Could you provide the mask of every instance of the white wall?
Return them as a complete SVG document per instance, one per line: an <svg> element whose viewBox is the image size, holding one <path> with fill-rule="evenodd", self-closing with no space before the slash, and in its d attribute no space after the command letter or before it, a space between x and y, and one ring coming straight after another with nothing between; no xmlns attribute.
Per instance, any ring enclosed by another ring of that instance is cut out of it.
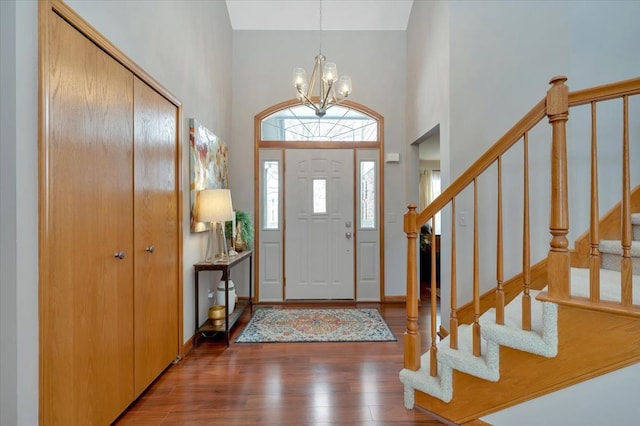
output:
<svg viewBox="0 0 640 426"><path fill-rule="evenodd" d="M407 93L406 111L407 119L407 138L405 142L411 155L408 159L409 165L407 172L407 203L419 204L419 148L409 144L425 138L437 125L440 142L440 164L442 188L446 188L450 181L450 50L450 3L441 1L414 1L407 29L407 86L411 88ZM448 209L441 214L441 224L444 229L450 229L450 219ZM441 282L449 282L449 268L441 268ZM442 240L441 246L443 255L448 252L450 246L448 240ZM440 300L445 300L450 289L446 286L440 286L444 297ZM441 264L449 263L447 256L442 256Z"/></svg>
<svg viewBox="0 0 640 426"><path fill-rule="evenodd" d="M593 1L589 2L567 2L569 33L569 61L568 84L571 90L576 90L640 76L640 57L637 53L637 41L640 37L640 28L635 17L640 16L640 2L611 1ZM598 136L600 188L599 194L600 210L602 215L621 199L621 176L622 134L622 101L615 101L598 104ZM570 157L584 160L569 168L569 185L575 189L571 191L571 237L577 237L589 227L588 207L589 203L589 186L579 184L589 173L590 127L578 124L583 120L589 120L590 112L589 106L572 109L567 128L571 142L568 147ZM630 144L632 164L631 175L632 188L640 183L640 168L637 163L640 156L640 99L636 96L630 100Z"/></svg>
<svg viewBox="0 0 640 426"><path fill-rule="evenodd" d="M2 251L2 340L1 386L2 398L2 424L33 425L38 423L38 354L37 187L37 2L21 1L2 2L2 168L2 206L0 247ZM183 102L184 278L184 335L187 340L193 333L193 279L192 264L201 259L205 251L206 234L189 234L189 209L188 117L196 117L231 145L231 30L225 2L176 1L150 2L101 1L87 2L74 0L69 5ZM5 24L5 19L11 19L15 8L15 26ZM15 262L9 263L11 256L5 258L4 253L14 253ZM202 288L200 297L206 304L206 290ZM7 110L15 110L15 119L10 112L5 116ZM15 55L15 62L4 59ZM7 87L16 90L6 92Z"/></svg>
<svg viewBox="0 0 640 426"><path fill-rule="evenodd" d="M547 4L536 2L487 2L450 2L450 49L451 67L450 154L449 163L452 180L465 170L519 119L544 97L550 77L566 71L567 44L566 15L560 6L551 14ZM522 246L522 148L520 144L503 159L503 192L505 277L510 277L521 270ZM481 293L496 286L496 190L497 174L494 168L479 179L479 204L481 213L479 223ZM549 126L543 123L540 133L530 134L531 233L536 236L548 232L548 183ZM457 228L458 262L458 303L466 303L471 300L472 289L473 235L473 192L470 187L456 203L457 213L467 212L469 226ZM546 254L548 237L535 239L532 248L532 262L538 261ZM443 317L449 313L449 309L443 309Z"/></svg>
<svg viewBox="0 0 640 426"><path fill-rule="evenodd" d="M0 424L37 425L38 387L38 371L37 236L38 217L37 200L37 78L37 4L33 1L2 2L2 95L0 100L2 107L2 191L2 205L0 247L2 254L2 297L0 301L2 312L2 341L1 382L2 409ZM5 26L6 21L14 21Z"/></svg>
<svg viewBox="0 0 640 426"><path fill-rule="evenodd" d="M405 209L404 186L406 160L404 156L405 121L404 117L406 49L405 32L323 32L322 51L328 60L337 63L339 74L351 75L353 83L353 95L349 98L374 110L385 117L385 152L401 152L401 163L385 165L385 210L387 217L385 241L386 259L386 296L404 295L405 257L404 239L402 232L402 215ZM233 178L230 185L234 198L234 205L243 210L253 211L254 116L272 105L294 97L294 90L290 83L293 67L303 67L310 73L319 45L319 35L317 31L233 31L233 129L234 143L230 149L230 168Z"/></svg>
<svg viewBox="0 0 640 426"><path fill-rule="evenodd" d="M0 424L17 424L17 392L18 376L16 368L17 364L17 288L16 223L17 219L16 202L16 109L16 40L15 36L16 16L16 2L0 2L0 201L0 274L0 343L0 415Z"/></svg>

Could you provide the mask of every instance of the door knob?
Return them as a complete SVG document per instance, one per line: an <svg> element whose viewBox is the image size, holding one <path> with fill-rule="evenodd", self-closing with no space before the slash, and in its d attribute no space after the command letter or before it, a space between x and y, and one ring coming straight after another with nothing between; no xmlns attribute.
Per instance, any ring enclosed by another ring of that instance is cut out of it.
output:
<svg viewBox="0 0 640 426"><path fill-rule="evenodd" d="M345 235L346 238L349 239L351 238L352 234L351 232L346 232Z"/></svg>
<svg viewBox="0 0 640 426"><path fill-rule="evenodd" d="M125 252L121 251L119 252L114 253L114 258L120 259L121 260L125 258Z"/></svg>
<svg viewBox="0 0 640 426"><path fill-rule="evenodd" d="M155 249L155 247L151 245L151 246L146 247L145 250L146 252L150 253L154 253Z"/></svg>

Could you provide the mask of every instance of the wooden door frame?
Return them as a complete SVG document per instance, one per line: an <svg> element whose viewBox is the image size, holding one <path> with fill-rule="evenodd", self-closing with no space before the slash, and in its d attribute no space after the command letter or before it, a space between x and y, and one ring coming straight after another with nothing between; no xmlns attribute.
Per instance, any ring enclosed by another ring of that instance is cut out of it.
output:
<svg viewBox="0 0 640 426"><path fill-rule="evenodd" d="M380 281L379 285L380 297L380 302L386 302L385 289L385 252L384 187L384 117L375 111L361 104L351 101L343 101L341 105L360 112L371 117L377 121L378 125L377 141L372 142L366 141L346 142L324 141L305 141L301 142L261 140L261 120L274 113L301 104L296 98L273 105L254 116L254 221L255 225L254 248L254 269L257 283L254 294L256 301L260 301L260 255L259 251L261 223L260 198L261 175L260 170L260 149L267 148L282 150L282 160L284 165L285 157L285 150L290 149L352 149L354 153L354 201L357 201L355 183L357 158L356 153L358 149L378 149L378 187L379 199L378 203L379 231L379 254L380 260L379 269ZM357 302L357 280L354 280L355 289L354 294L354 302ZM284 282L283 283L282 293L284 302L286 304ZM282 255L284 260L285 251L283 234L283 244ZM283 215L287 206L283 205L282 209ZM357 251L357 247L354 251L354 262ZM357 263L354 263L355 268L357 272Z"/></svg>

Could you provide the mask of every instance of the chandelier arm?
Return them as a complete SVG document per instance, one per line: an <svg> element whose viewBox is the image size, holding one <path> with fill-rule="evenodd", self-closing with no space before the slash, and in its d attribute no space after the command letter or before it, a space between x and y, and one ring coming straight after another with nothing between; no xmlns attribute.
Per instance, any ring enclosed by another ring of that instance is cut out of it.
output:
<svg viewBox="0 0 640 426"><path fill-rule="evenodd" d="M298 93L304 98L307 103L305 105L312 108L316 111L318 111L318 110L317 106L313 103L311 99L299 89L297 89Z"/></svg>
<svg viewBox="0 0 640 426"><path fill-rule="evenodd" d="M326 92L324 95L324 100L323 98L321 109L323 109L324 110L326 108L327 102L331 93L332 88L333 84L333 80L328 83L328 87Z"/></svg>
<svg viewBox="0 0 640 426"><path fill-rule="evenodd" d="M310 79L307 92L307 98L311 98L314 90L318 74L318 71L321 70L321 65L322 59L321 55L317 55L316 58L313 70Z"/></svg>

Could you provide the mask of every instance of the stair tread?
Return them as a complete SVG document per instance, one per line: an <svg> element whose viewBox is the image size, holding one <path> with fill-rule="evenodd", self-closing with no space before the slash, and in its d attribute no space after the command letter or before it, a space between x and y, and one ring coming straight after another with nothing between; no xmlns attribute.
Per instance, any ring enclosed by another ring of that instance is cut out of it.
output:
<svg viewBox="0 0 640 426"><path fill-rule="evenodd" d="M621 272L605 269L600 269L600 300L619 302L621 297ZM575 296L584 297L589 297L589 278L590 272L588 268L571 268L571 294ZM633 304L640 304L640 275L632 275L633 297Z"/></svg>
<svg viewBox="0 0 640 426"><path fill-rule="evenodd" d="M610 254L622 255L622 246L620 240L601 240L599 245L599 249L601 253ZM640 257L640 241L632 241L631 248L631 257Z"/></svg>
<svg viewBox="0 0 640 426"><path fill-rule="evenodd" d="M450 335L438 344L438 358L439 362L452 368L483 379L496 382L499 378L499 350L497 345L480 338L481 352L481 356L477 356L473 355L473 325L461 325L458 329L458 349L450 349ZM428 358L423 357L420 362L428 362Z"/></svg>
<svg viewBox="0 0 640 426"><path fill-rule="evenodd" d="M504 326L521 330L522 328L522 301L524 294L521 293L504 308ZM542 317L543 303L535 298L541 292L537 290L530 290L531 308L531 325L532 331L542 334L543 324ZM495 314L490 314L487 312L480 317L481 323L495 323Z"/></svg>
<svg viewBox="0 0 640 426"><path fill-rule="evenodd" d="M632 213L631 217L631 221L632 225L640 225L640 213Z"/></svg>
<svg viewBox="0 0 640 426"><path fill-rule="evenodd" d="M547 357L554 357L557 353L557 329L555 325L557 321L557 306L551 306L547 304L545 309L545 302L538 301L536 297L540 291L530 290L531 302L531 331L522 330L522 307L523 293L519 294L514 300L505 307L504 318L504 324L496 324L496 308L489 309L480 319L483 337L498 344L539 355ZM548 324L544 325L546 320Z"/></svg>

